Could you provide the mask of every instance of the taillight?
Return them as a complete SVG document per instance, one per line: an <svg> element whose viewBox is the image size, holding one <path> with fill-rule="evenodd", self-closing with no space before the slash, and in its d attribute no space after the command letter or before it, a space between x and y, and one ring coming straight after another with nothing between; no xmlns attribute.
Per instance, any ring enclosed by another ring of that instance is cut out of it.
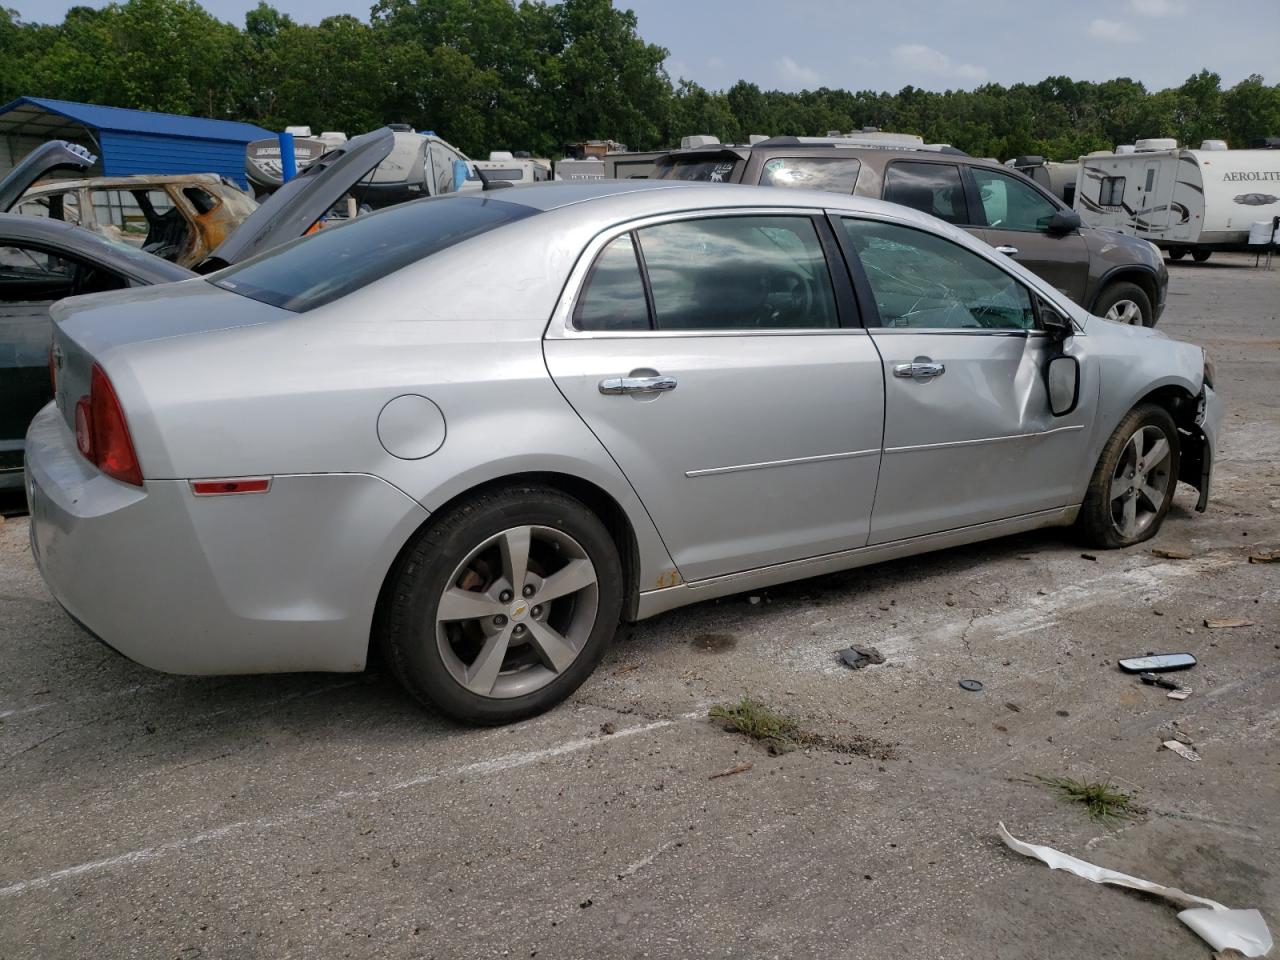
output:
<svg viewBox="0 0 1280 960"><path fill-rule="evenodd" d="M90 393L77 402L75 416L77 446L81 453L106 474L118 480L138 486L142 486L143 480L124 414L110 381L99 365L94 364L91 371Z"/></svg>

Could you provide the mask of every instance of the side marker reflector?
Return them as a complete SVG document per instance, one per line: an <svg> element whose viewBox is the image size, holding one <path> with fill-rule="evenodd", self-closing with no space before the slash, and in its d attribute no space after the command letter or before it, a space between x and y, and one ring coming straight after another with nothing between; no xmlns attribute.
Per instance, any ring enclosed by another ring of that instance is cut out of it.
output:
<svg viewBox="0 0 1280 960"><path fill-rule="evenodd" d="M269 492L271 478L248 478L246 479L222 479L191 481L190 484L193 494L197 496L218 496L239 494L262 493Z"/></svg>

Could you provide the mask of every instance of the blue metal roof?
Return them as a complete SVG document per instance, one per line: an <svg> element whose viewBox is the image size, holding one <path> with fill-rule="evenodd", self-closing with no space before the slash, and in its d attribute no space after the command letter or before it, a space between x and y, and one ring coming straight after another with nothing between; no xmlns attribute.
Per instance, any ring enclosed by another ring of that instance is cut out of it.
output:
<svg viewBox="0 0 1280 960"><path fill-rule="evenodd" d="M240 122L169 114L34 97L19 97L0 108L0 116L25 105L31 105L95 129L166 136L246 143L253 140L274 136L272 132L253 124Z"/></svg>

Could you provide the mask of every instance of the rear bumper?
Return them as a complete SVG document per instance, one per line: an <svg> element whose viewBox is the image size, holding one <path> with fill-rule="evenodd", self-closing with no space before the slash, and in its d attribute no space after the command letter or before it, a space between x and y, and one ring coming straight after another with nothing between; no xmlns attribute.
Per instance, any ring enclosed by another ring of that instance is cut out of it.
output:
<svg viewBox="0 0 1280 960"><path fill-rule="evenodd" d="M267 494L195 498L185 480L148 480L142 489L105 477L76 452L73 434L52 404L37 416L28 433L26 481L33 555L50 590L71 616L110 646L145 666L171 673L218 674L300 671L358 671L364 668L373 613L382 582L401 546L428 515L422 507L381 479L361 474L277 476Z"/></svg>

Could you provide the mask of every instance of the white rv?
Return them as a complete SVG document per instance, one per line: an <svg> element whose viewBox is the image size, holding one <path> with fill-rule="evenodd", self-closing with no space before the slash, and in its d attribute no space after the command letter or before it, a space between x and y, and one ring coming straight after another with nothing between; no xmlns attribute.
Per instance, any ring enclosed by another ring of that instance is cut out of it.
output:
<svg viewBox="0 0 1280 960"><path fill-rule="evenodd" d="M1198 261L1207 260L1212 251L1246 249L1252 224L1280 215L1280 150L1228 150L1222 141L1206 141L1199 150L1179 149L1173 139L1155 139L1118 147L1115 153L1094 153L1081 158L1074 207L1087 224L1145 238L1178 259L1189 253Z"/></svg>
<svg viewBox="0 0 1280 960"><path fill-rule="evenodd" d="M514 183L530 183L551 180L551 165L548 160L533 158L528 154L517 155L507 151L491 151L487 161L473 161L473 168L482 171L487 180L504 180Z"/></svg>

